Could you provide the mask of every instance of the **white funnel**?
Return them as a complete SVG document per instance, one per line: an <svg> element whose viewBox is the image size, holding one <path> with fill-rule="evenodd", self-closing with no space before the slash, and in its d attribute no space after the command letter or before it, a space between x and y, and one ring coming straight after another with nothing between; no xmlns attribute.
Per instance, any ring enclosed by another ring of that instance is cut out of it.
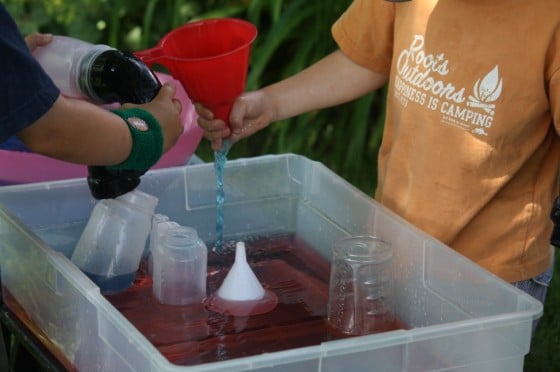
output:
<svg viewBox="0 0 560 372"><path fill-rule="evenodd" d="M217 293L220 298L230 301L250 301L259 300L263 298L266 292L247 262L245 244L244 242L238 242L236 245L236 250L235 261L223 282Z"/></svg>

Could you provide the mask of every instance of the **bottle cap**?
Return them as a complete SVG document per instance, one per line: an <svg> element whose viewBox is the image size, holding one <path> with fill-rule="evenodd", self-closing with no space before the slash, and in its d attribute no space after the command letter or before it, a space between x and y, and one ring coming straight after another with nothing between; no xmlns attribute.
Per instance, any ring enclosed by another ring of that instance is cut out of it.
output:
<svg viewBox="0 0 560 372"><path fill-rule="evenodd" d="M81 65L79 85L93 100L105 103L134 103L138 104L150 102L157 94L162 85L154 72L146 65L131 53L115 49L106 49L100 48L94 52Z"/></svg>
<svg viewBox="0 0 560 372"><path fill-rule="evenodd" d="M88 171L87 182L93 197L97 199L107 199L114 198L134 190L140 183L140 176L144 174L146 171L126 170L111 170L104 166L88 166Z"/></svg>

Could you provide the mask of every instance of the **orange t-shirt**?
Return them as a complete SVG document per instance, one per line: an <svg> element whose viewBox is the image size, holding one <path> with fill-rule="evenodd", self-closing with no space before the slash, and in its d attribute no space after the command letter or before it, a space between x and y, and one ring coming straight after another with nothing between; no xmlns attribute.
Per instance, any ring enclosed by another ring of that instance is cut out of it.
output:
<svg viewBox="0 0 560 372"><path fill-rule="evenodd" d="M388 91L385 128L379 155L379 181L376 199L415 225L509 282L527 279L543 272L551 264L552 252L549 243L552 226L549 216L553 201L558 192L558 174L560 153L560 0L430 1L426 0L395 4L380 0L356 0L333 26L333 35L341 50L356 63L390 76Z"/></svg>

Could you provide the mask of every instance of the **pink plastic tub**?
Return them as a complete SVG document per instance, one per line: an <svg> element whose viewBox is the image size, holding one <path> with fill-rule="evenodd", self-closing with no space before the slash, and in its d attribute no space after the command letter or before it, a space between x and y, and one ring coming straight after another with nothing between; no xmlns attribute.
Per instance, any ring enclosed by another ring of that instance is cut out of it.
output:
<svg viewBox="0 0 560 372"><path fill-rule="evenodd" d="M53 159L48 157L33 153L16 151L0 150L0 185L29 183L60 180L74 178L79 178L87 176L87 166L75 164ZM173 81L177 87L176 98L180 100L182 104L181 120L184 126L184 131L174 147L164 154L153 168L163 168L185 164L192 156L200 142L202 137L202 131L196 122L196 113L190 99L178 81L166 74L156 73L161 82Z"/></svg>

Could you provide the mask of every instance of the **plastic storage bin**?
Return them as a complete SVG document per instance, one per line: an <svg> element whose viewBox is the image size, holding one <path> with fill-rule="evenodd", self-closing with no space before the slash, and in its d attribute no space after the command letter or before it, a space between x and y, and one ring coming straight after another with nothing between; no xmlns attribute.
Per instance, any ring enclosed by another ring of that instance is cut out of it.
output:
<svg viewBox="0 0 560 372"><path fill-rule="evenodd" d="M225 237L229 239L265 233L295 232L324 257L330 259L333 242L346 235L371 234L391 242L394 248L395 290L394 296L396 316L412 328L327 342L311 346L188 367L172 364L100 294L99 289L67 259L88 219L94 205L85 181L81 179L0 187L0 259L3 286L14 296L29 317L58 349L60 353L80 371L272 371L389 371L523 371L523 358L529 351L532 321L542 314L541 304L412 226L353 187L321 164L296 155L278 155L231 161L227 163L224 177L225 191ZM211 243L215 238L215 175L212 163L150 171L144 176L140 189L159 198L157 211L178 222L195 228L203 240Z"/></svg>

